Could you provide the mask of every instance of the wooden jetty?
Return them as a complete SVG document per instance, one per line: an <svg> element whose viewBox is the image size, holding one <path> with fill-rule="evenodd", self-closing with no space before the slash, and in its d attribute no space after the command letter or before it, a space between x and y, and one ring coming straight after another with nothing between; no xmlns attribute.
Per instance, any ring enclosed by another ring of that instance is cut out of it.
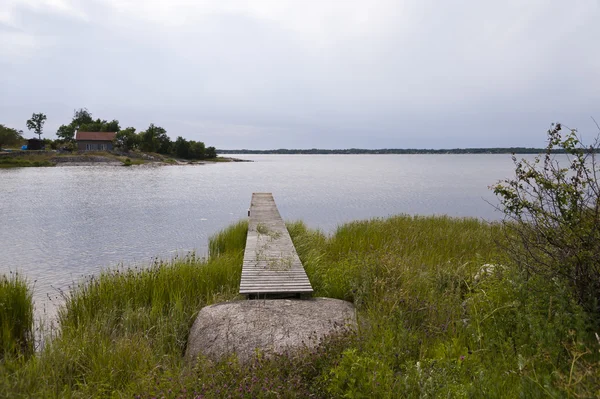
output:
<svg viewBox="0 0 600 399"><path fill-rule="evenodd" d="M249 213L249 223L239 292L251 298L298 296L310 294L313 290L284 222L281 217L271 193L253 193Z"/></svg>

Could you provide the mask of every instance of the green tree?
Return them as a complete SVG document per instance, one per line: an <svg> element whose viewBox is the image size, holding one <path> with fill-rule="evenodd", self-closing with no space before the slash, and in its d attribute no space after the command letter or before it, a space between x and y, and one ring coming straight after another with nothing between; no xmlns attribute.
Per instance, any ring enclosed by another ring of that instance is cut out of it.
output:
<svg viewBox="0 0 600 399"><path fill-rule="evenodd" d="M117 120L113 120L109 122L105 120L98 119L91 122L80 125L79 129L80 131L95 132L117 132L120 130L119 121Z"/></svg>
<svg viewBox="0 0 600 399"><path fill-rule="evenodd" d="M118 132L122 129L120 129L119 121L117 120L113 120L109 122L103 121L100 132Z"/></svg>
<svg viewBox="0 0 600 399"><path fill-rule="evenodd" d="M31 119L27 120L26 124L29 130L33 130L35 134L38 134L39 138L40 139L41 139L41 135L43 132L43 126L47 118L46 114L40 113L33 113Z"/></svg>
<svg viewBox="0 0 600 399"><path fill-rule="evenodd" d="M189 158L194 159L204 159L205 157L205 144L202 142L190 141Z"/></svg>
<svg viewBox="0 0 600 399"><path fill-rule="evenodd" d="M139 135L135 133L135 128L129 126L128 128L121 130L116 134L115 141L115 145L120 148L124 151L130 151L138 147L139 141Z"/></svg>
<svg viewBox="0 0 600 399"><path fill-rule="evenodd" d="M166 154L170 153L171 149L171 141L167 134L165 129L159 126L157 126L151 123L147 130L140 133L140 150L148 152L157 152L162 154Z"/></svg>
<svg viewBox="0 0 600 399"><path fill-rule="evenodd" d="M91 113L85 108L81 108L74 111L72 122L68 125L70 129L64 132L69 132L72 128L73 132L77 130L81 131L98 132L117 132L121 130L120 128L119 121L115 119L109 122L109 121L98 118L94 120Z"/></svg>
<svg viewBox="0 0 600 399"><path fill-rule="evenodd" d="M217 157L216 148L212 146L206 148L206 158L212 159L210 158L215 158Z"/></svg>
<svg viewBox="0 0 600 399"><path fill-rule="evenodd" d="M53 150L59 149L58 148L59 143L58 140L53 140L48 138L44 138L46 139L43 139L44 145L45 148L49 148Z"/></svg>
<svg viewBox="0 0 600 399"><path fill-rule="evenodd" d="M72 123L68 125L61 125L58 129L56 133L57 137L58 137L63 140L67 141L71 141L74 139L75 131L76 129Z"/></svg>
<svg viewBox="0 0 600 399"><path fill-rule="evenodd" d="M100 118L89 123L80 124L78 129L79 131L92 132L98 132L101 130L102 124L102 120L101 122Z"/></svg>
<svg viewBox="0 0 600 399"><path fill-rule="evenodd" d="M81 108L74 111L72 121L67 125L61 125L58 129L56 133L57 137L63 140L68 141L72 141L75 136L75 132L78 130L84 130L80 128L94 122L91 113L85 108Z"/></svg>
<svg viewBox="0 0 600 399"><path fill-rule="evenodd" d="M183 158L188 158L189 154L190 144L187 140L180 136L179 136L174 143L173 147L175 155L178 157Z"/></svg>
<svg viewBox="0 0 600 399"><path fill-rule="evenodd" d="M12 128L7 127L1 124L0 125L0 149L5 146L19 145L23 141L22 132Z"/></svg>
<svg viewBox="0 0 600 399"><path fill-rule="evenodd" d="M166 133L166 131L164 131L157 136L158 143L158 147L157 152L164 155L169 154L172 152L172 142L170 138Z"/></svg>
<svg viewBox="0 0 600 399"><path fill-rule="evenodd" d="M600 185L597 180L599 170L595 157L599 147L598 138L592 146L586 147L580 142L575 129L563 136L561 124L555 124L548 132L548 143L545 153L537 156L533 162L522 160L518 161L514 155L515 177L502 181L491 187L500 200L499 209L504 212L505 218L503 226L509 244L507 248L514 261L531 275L539 276L563 283L570 288L575 300L600 321ZM566 155L555 155L555 149L562 149ZM559 161L565 159L568 163L562 166Z"/></svg>
<svg viewBox="0 0 600 399"><path fill-rule="evenodd" d="M81 108L79 109L74 111L73 120L72 118L71 126L73 126L74 130L79 129L80 126L87 124L93 123L93 121L92 114L86 109L88 108Z"/></svg>

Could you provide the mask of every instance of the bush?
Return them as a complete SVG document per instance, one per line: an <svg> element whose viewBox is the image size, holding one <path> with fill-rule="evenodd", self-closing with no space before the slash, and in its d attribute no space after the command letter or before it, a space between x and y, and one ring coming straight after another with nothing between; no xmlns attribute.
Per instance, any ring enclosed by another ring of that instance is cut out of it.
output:
<svg viewBox="0 0 600 399"><path fill-rule="evenodd" d="M556 280L567 285L576 301L598 320L600 313L600 188L596 176L600 171L597 166L595 156L598 151L598 140L590 147L583 146L575 129L563 136L561 124L555 124L548 132L548 143L545 153L537 156L533 162L513 158L515 165L515 177L498 183L491 188L501 201L499 208L505 213L504 228L508 244L506 248L516 263L530 274ZM567 166L561 165L555 155L557 151L566 154Z"/></svg>

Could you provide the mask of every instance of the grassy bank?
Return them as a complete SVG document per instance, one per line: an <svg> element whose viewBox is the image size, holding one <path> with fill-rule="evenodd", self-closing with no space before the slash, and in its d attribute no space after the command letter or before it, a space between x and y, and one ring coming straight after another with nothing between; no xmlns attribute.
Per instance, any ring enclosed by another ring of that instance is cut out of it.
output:
<svg viewBox="0 0 600 399"><path fill-rule="evenodd" d="M208 261L191 256L169 262L158 262L146 269L123 269L105 272L75 288L60 315L61 333L38 354L30 358L9 356L0 365L0 395L12 397L269 397L538 397L592 397L600 394L600 345L587 318L557 283L524 276L510 264L496 243L499 227L471 219L399 216L394 218L351 223L340 227L331 237L307 228L300 222L287 225L317 295L352 300L358 308L359 330L353 335L331 338L315 351L266 359L259 355L250 365L240 366L233 357L216 364L202 358L195 369L189 369L182 360L187 334L198 310L205 305L237 297L247 224L234 225L211 239Z"/></svg>
<svg viewBox="0 0 600 399"><path fill-rule="evenodd" d="M52 160L52 155L43 153L44 154L35 154L4 157L0 158L0 168L27 167L42 167L53 166L56 164Z"/></svg>

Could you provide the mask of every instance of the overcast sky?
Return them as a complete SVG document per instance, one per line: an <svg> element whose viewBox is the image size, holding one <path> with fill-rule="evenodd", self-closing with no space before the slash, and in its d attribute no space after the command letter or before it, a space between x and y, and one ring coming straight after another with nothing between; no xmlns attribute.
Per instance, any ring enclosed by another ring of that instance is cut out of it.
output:
<svg viewBox="0 0 600 399"><path fill-rule="evenodd" d="M501 0L495 1L379 0L0 0L0 123L26 131L25 123L33 112L44 112L48 117L43 136L52 138L58 126L71 120L74 109L85 107L96 117L119 120L122 127L133 126L142 131L152 122L165 128L174 140L179 135L221 148L442 148L502 146L544 146L546 128L555 120L575 128L591 140L598 132L591 118L600 119L600 0Z"/></svg>

